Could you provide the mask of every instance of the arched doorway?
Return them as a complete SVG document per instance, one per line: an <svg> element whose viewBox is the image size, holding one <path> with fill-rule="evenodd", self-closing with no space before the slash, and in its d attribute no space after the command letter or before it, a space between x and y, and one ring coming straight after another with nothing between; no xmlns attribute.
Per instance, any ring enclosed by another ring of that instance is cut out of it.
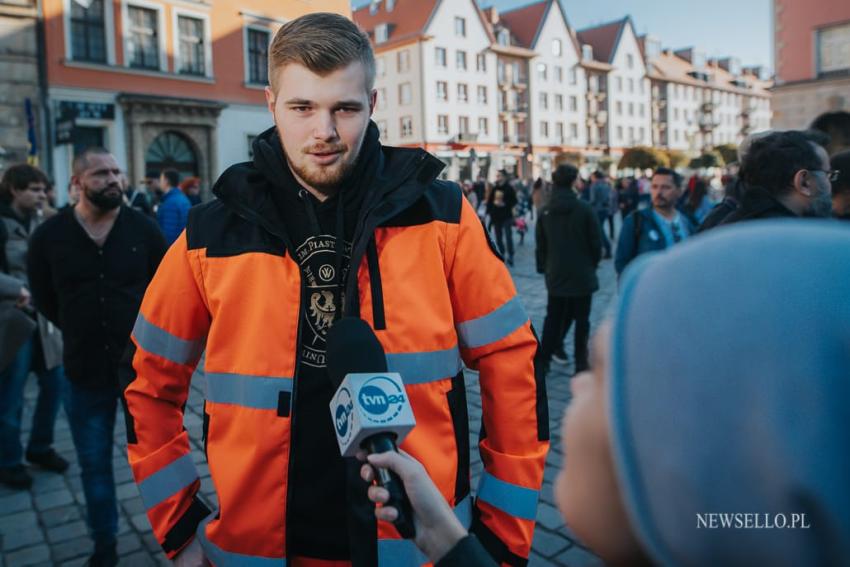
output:
<svg viewBox="0 0 850 567"><path fill-rule="evenodd" d="M165 169L171 168L179 172L181 179L186 177L197 176L199 172L197 156L188 139L181 134L173 131L167 131L157 136L148 148L145 155L145 176L150 177L156 177Z"/></svg>

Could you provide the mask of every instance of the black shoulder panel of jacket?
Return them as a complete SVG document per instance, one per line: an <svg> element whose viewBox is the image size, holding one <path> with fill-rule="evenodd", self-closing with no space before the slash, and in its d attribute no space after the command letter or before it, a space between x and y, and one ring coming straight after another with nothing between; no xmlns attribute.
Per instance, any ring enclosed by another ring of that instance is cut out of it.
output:
<svg viewBox="0 0 850 567"><path fill-rule="evenodd" d="M460 220L463 195L459 186L455 183L443 180L434 180L415 203L394 217L382 223L380 227L400 227L421 225L436 221L440 221L452 224L459 224Z"/></svg>
<svg viewBox="0 0 850 567"><path fill-rule="evenodd" d="M189 212L186 231L189 250L206 248L206 257L225 257L254 252L266 253L279 256L285 256L285 247L284 243L257 224L241 217L232 210L219 198L210 202L192 207Z"/></svg>

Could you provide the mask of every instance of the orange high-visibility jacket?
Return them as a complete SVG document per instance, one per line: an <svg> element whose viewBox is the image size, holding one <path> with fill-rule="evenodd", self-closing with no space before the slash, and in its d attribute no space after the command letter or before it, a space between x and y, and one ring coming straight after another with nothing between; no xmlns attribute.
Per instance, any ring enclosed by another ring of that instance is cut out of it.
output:
<svg viewBox="0 0 850 567"><path fill-rule="evenodd" d="M145 295L133 333L135 378L124 392L128 416L129 460L155 535L172 558L196 535L214 565L285 565L287 520L288 488L287 482L292 414L288 405L298 389L296 372L301 300L301 272L291 254L268 194L243 181L258 178L252 163L231 166L215 186L219 199L192 209L187 228L169 250ZM347 296L355 295L353 312L372 325L386 352L388 369L401 373L417 423L401 447L422 462L444 497L499 562L518 566L527 562L548 445L548 416L545 383L535 376L533 360L538 343L508 271L491 247L481 223L456 184L435 179L443 164L422 150L383 149L385 177L353 248ZM197 496L199 481L182 418L192 375L205 350L205 425L207 458L220 509L212 514ZM483 424L479 446L484 469L474 503L471 498L468 417L462 365L479 370ZM411 541L401 539L392 524L379 522L377 548L380 565L417 565L427 562Z"/></svg>

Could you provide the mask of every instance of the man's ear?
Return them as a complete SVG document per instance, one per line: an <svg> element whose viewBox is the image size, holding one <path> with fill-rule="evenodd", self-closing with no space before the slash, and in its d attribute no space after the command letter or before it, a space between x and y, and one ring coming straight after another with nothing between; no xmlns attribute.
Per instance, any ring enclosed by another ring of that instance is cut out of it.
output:
<svg viewBox="0 0 850 567"><path fill-rule="evenodd" d="M797 171L793 179L794 189L800 193L808 197L811 197L813 193L812 185L813 181L810 174L807 170L802 169Z"/></svg>
<svg viewBox="0 0 850 567"><path fill-rule="evenodd" d="M276 98L274 93L269 86L266 86L264 90L265 97L267 102L267 107L270 112L274 115Z"/></svg>
<svg viewBox="0 0 850 567"><path fill-rule="evenodd" d="M369 99L370 117L372 116L376 108L377 95L377 91L376 89L372 89Z"/></svg>

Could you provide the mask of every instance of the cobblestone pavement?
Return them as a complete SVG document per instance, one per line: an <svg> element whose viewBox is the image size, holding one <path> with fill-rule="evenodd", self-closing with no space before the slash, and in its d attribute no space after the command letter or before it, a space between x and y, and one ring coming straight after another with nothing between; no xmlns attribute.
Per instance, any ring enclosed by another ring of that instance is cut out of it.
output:
<svg viewBox="0 0 850 567"><path fill-rule="evenodd" d="M76 456L64 412L59 413L54 448L73 464L63 476L32 468L35 483L30 491L16 491L0 486L0 545L3 566L47 565L82 566L92 551L84 520L85 508ZM553 494L553 483L562 462L564 449L560 441L560 420L570 396L569 383L572 367L553 364L548 383L552 445L547 461L530 566L562 565L580 567L602 564L572 538L555 506ZM126 458L124 420L118 415L115 434L114 468L119 502L119 526L118 549L121 566L170 565L153 536ZM523 245L517 245L516 264L512 271L518 289L536 329L541 333L546 305L546 292L542 277L535 272L533 226ZM215 496L201 443L203 380L195 376L184 422L193 442L193 456L202 479L202 495L211 503L215 503ZM601 288L594 297L591 320L593 330L602 321L616 292L616 284L612 262L606 259L599 268ZM471 447L477 447L481 408L476 374L468 371L467 384L471 421ZM37 388L35 380L32 376L27 386L23 423L29 427ZM472 459L473 487L477 485L482 466L477 450L473 449ZM565 341L572 362L572 332Z"/></svg>

